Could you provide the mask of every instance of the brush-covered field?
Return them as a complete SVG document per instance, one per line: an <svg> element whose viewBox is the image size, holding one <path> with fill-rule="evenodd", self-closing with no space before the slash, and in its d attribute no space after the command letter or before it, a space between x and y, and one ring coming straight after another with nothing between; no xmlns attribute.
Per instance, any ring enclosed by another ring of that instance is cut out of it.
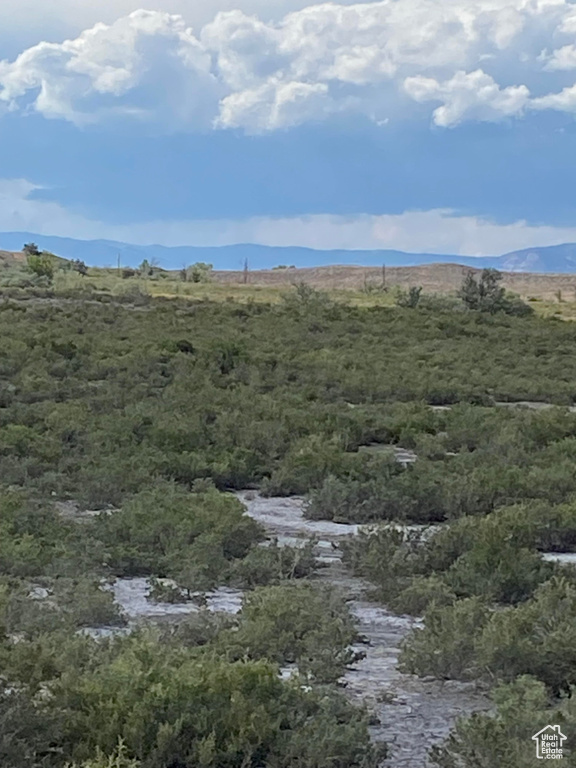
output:
<svg viewBox="0 0 576 768"><path fill-rule="evenodd" d="M108 272L87 277L65 271L48 284L5 277L0 294L0 765L10 768L348 768L395 764L370 738L371 713L351 702L338 682L355 660L356 627L342 596L321 582L313 548L265 543L266 531L247 514L234 492L250 488L269 497L304 496L309 520L369 526L343 546L346 566L372 583L375 598L397 613L424 616L424 625L407 636L400 660L402 669L419 677L471 681L493 697L494 711L460 721L429 758L438 768L526 768L536 760L531 735L552 721L568 736L565 763L576 766L576 711L572 696L576 682L576 570L554 556L576 552L576 330L558 317L470 310L455 297L423 296L411 307L408 295L367 289L356 294L331 294L304 287L279 289L123 278ZM199 605L177 620L133 624L115 600L114 584L127 579L148 579L151 602ZM222 588L245 594L238 614L208 610L205 597ZM296 667L299 674L288 677L279 671Z"/></svg>

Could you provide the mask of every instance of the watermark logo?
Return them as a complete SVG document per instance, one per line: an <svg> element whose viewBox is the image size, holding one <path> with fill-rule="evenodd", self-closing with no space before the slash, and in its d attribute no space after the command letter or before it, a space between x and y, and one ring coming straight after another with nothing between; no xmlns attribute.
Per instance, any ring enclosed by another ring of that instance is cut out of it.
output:
<svg viewBox="0 0 576 768"><path fill-rule="evenodd" d="M563 744L567 737L561 731L559 725L548 725L532 737L532 740L536 742L536 755L538 759L562 759L563 755Z"/></svg>

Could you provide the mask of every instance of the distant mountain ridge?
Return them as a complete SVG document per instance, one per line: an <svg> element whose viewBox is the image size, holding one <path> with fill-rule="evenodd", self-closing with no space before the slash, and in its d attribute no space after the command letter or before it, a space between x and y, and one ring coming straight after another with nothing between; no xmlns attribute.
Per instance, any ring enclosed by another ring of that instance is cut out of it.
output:
<svg viewBox="0 0 576 768"><path fill-rule="evenodd" d="M311 267L331 265L389 266L396 267L443 263L449 263L478 268L490 267L510 272L576 273L576 243L532 248L511 252L498 257L470 257L446 254L410 253L394 250L318 250L300 247L278 247L249 244L210 247L190 246L169 247L157 245L142 246L107 240L81 240L23 232L0 233L0 250L19 251L26 242L35 242L41 248L68 259L81 259L91 266L117 266L119 256L122 266L138 266L144 259L156 261L164 269L177 269L198 261L211 263L218 270L237 270L242 268L247 259L250 270L269 269L280 265L300 267Z"/></svg>

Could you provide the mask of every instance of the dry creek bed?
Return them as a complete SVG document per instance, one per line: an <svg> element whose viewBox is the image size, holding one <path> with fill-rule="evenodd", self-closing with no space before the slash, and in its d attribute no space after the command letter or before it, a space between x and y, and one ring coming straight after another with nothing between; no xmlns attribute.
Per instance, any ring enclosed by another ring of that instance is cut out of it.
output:
<svg viewBox="0 0 576 768"><path fill-rule="evenodd" d="M365 653L365 658L348 671L344 678L346 694L355 702L365 704L378 720L378 724L370 727L374 742L388 742L391 756L382 764L391 768L424 768L429 765L428 754L431 746L444 740L458 717L491 708L488 699L471 684L420 678L399 672L397 665L401 642L412 629L422 624L417 618L395 615L384 607L366 599L372 585L352 574L342 562L338 544L342 539L358 532L358 526L307 520L303 517L303 500L298 498L264 498L249 491L237 494L245 505L248 514L264 526L270 537L276 538L280 544L293 544L302 539L316 538L318 558L323 564L317 575L317 580L335 586L346 601L355 619L359 634L368 640L367 644L359 645L353 649Z"/></svg>

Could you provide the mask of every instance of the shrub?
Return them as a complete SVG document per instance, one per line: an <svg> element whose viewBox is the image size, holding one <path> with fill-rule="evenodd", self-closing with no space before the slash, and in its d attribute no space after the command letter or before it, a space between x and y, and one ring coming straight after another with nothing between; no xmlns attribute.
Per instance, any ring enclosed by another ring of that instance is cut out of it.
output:
<svg viewBox="0 0 576 768"><path fill-rule="evenodd" d="M397 306L405 308L417 308L421 299L422 287L416 287L412 286L406 291L398 288L396 299Z"/></svg>
<svg viewBox="0 0 576 768"><path fill-rule="evenodd" d="M211 277L211 273L213 268L212 264L198 262L188 267L185 271L187 281L195 283L205 283L210 281Z"/></svg>
<svg viewBox="0 0 576 768"><path fill-rule="evenodd" d="M421 577L417 576L412 579L410 584L389 601L390 607L396 612L420 616L433 605L440 606L452 605L456 600L456 595L449 586L438 576Z"/></svg>
<svg viewBox="0 0 576 768"><path fill-rule="evenodd" d="M282 585L258 588L246 596L241 616L241 622L238 631L224 637L224 645L236 650L232 652L240 657L246 653L252 658L268 658L280 664L296 663L301 673L321 682L334 682L342 675L346 666L354 660L354 654L349 648L356 636L353 622L345 606L333 591L302 582L296 582Z"/></svg>
<svg viewBox="0 0 576 768"><path fill-rule="evenodd" d="M516 676L527 674L532 675L542 681L554 692L567 691L576 681L576 587L573 580L563 577L555 577L540 587L531 601L517 608L496 612L478 639L477 653L480 664L498 678L510 681Z"/></svg>
<svg viewBox="0 0 576 768"><path fill-rule="evenodd" d="M103 514L96 521L94 531L107 547L110 554L109 563L117 575L145 575L172 576L187 590L212 588L227 578L231 562L246 556L252 546L264 536L260 526L244 514L240 502L213 489L205 493L189 494L173 485L168 484L137 494L118 511L111 515Z"/></svg>
<svg viewBox="0 0 576 768"><path fill-rule="evenodd" d="M66 713L64 738L65 752L80 764L96 754L114 755L120 737L125 743L125 757L140 761L143 768L177 765L187 768L240 768L247 765L267 765L283 768L293 767L297 748L306 758L297 763L305 768L332 768L335 753L343 766L363 765L374 768L378 762L370 745L363 715L332 695L326 696L304 691L298 686L284 684L278 677L276 668L267 661L242 661L231 663L206 653L161 647L141 637L123 643L112 659L105 657L79 675L69 675L53 684L53 704Z"/></svg>
<svg viewBox="0 0 576 768"><path fill-rule="evenodd" d="M490 611L484 602L478 597L460 600L452 605L444 606L432 605L425 614L423 628L414 630L404 643L400 658L400 665L403 670L422 676L432 675L439 678L473 679L478 673L478 662L476 652L476 638L490 618Z"/></svg>
<svg viewBox="0 0 576 768"><path fill-rule="evenodd" d="M52 255L47 253L30 253L27 257L27 266L30 272L38 277L44 277L51 281L53 279L55 270L54 259Z"/></svg>
<svg viewBox="0 0 576 768"><path fill-rule="evenodd" d="M530 737L546 722L562 723L562 732L572 736L576 729L576 720L572 706L563 706L561 710L551 711L546 691L543 684L527 676L522 676L512 683L496 687L492 695L497 708L496 715L477 713L468 718L460 720L444 744L432 749L431 762L439 768L478 768L492 766L506 766L510 768L522 768L532 764L535 759L534 744Z"/></svg>
<svg viewBox="0 0 576 768"><path fill-rule="evenodd" d="M24 691L8 690L2 685L0 689L0 764L5 768L29 768L33 766L56 766L61 758L58 743L60 728L58 713L52 713L36 703Z"/></svg>
<svg viewBox="0 0 576 768"><path fill-rule="evenodd" d="M482 540L476 540L471 549L460 557L445 574L445 582L458 595L463 596L480 595L490 602L509 603L521 602L531 596L537 586L552 575L554 568L550 563L543 562L538 554L520 546L514 541L502 540L498 531L493 531L493 536L484 536Z"/></svg>
<svg viewBox="0 0 576 768"><path fill-rule="evenodd" d="M260 546L252 548L246 557L236 562L232 578L233 583L250 588L275 584L287 580L304 578L311 575L316 569L318 564L314 555L315 541L303 543L303 547L279 546L276 540L268 546Z"/></svg>

